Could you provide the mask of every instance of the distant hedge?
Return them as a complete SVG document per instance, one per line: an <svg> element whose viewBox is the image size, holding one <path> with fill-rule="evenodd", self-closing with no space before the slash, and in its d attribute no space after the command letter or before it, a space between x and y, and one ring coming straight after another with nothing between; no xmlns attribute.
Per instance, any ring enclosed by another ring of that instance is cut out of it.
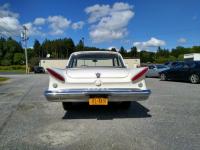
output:
<svg viewBox="0 0 200 150"><path fill-rule="evenodd" d="M0 66L0 70L25 70L26 66L24 65L13 65L9 66Z"/></svg>

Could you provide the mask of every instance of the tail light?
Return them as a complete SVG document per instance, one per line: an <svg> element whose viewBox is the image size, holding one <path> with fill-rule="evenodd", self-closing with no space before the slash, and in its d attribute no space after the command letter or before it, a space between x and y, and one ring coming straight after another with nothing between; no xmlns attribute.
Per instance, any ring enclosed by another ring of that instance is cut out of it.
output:
<svg viewBox="0 0 200 150"><path fill-rule="evenodd" d="M132 78L132 79L130 80L135 81L142 77L148 70L148 68L146 66L145 68L133 77Z"/></svg>
<svg viewBox="0 0 200 150"><path fill-rule="evenodd" d="M63 76L53 70L49 68L47 68L48 73L57 79L63 82L65 82L65 80Z"/></svg>

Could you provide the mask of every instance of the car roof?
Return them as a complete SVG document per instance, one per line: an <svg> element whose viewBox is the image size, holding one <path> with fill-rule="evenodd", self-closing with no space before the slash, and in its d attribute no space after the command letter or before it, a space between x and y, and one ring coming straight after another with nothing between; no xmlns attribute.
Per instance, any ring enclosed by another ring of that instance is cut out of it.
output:
<svg viewBox="0 0 200 150"><path fill-rule="evenodd" d="M108 51L80 51L72 53L72 55L85 54L97 53L102 54L118 54L119 56L119 53L118 52Z"/></svg>

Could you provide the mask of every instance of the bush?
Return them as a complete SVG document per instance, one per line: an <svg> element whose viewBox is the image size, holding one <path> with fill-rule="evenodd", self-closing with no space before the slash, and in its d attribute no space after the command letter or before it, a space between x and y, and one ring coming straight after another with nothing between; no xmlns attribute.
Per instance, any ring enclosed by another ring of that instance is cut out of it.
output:
<svg viewBox="0 0 200 150"><path fill-rule="evenodd" d="M25 68L25 65L12 65L10 66L0 66L0 70L25 70L26 66Z"/></svg>
<svg viewBox="0 0 200 150"><path fill-rule="evenodd" d="M22 53L15 53L13 59L13 63L17 65L21 65L24 64L25 60L24 59L24 54Z"/></svg>
<svg viewBox="0 0 200 150"><path fill-rule="evenodd" d="M11 59L5 59L1 60L1 65L6 66L8 66L12 64L12 63Z"/></svg>
<svg viewBox="0 0 200 150"><path fill-rule="evenodd" d="M172 56L168 56L170 57L160 57L156 58L156 61L154 62L159 63L163 63L171 61L176 61L177 60L176 57Z"/></svg>

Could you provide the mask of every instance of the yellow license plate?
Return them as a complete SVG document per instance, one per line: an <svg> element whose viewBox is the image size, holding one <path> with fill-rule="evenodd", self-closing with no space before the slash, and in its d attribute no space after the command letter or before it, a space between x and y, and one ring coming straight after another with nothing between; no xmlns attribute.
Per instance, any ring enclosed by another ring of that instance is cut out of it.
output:
<svg viewBox="0 0 200 150"><path fill-rule="evenodd" d="M108 105L108 98L89 98L89 105Z"/></svg>

